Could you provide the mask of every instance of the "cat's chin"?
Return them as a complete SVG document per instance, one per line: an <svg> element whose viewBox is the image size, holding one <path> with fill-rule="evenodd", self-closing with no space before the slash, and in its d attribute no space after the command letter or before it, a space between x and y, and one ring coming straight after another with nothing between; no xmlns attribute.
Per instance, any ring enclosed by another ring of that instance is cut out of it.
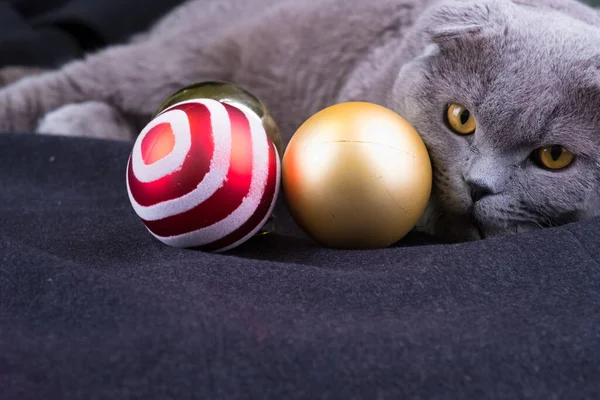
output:
<svg viewBox="0 0 600 400"><path fill-rule="evenodd" d="M445 218L443 223L439 220L439 224L432 229L427 229L427 232L448 242L453 243L469 242L521 233L539 229L541 228L533 224L517 223L510 223L486 224L476 221L468 216L461 218L457 218L451 219Z"/></svg>
<svg viewBox="0 0 600 400"><path fill-rule="evenodd" d="M453 243L468 242L526 232L534 230L540 229L540 226L533 223L518 222L514 221L485 219L473 212L468 212L463 214L444 212L439 212L434 215L431 214L422 220L420 230L437 237L447 242Z"/></svg>
<svg viewBox="0 0 600 400"><path fill-rule="evenodd" d="M454 243L474 241L486 238L486 233L482 226L476 223L470 214L461 214L438 210L433 211L433 208L428 208L417 226L418 230L439 238L447 242Z"/></svg>
<svg viewBox="0 0 600 400"><path fill-rule="evenodd" d="M490 234L483 227L467 218L463 222L459 223L457 221L453 222L451 226L439 227L437 236L441 237L445 240L454 243L476 241L484 239L490 236Z"/></svg>
<svg viewBox="0 0 600 400"><path fill-rule="evenodd" d="M479 232L482 239L505 236L540 230L544 228L544 226L533 221L514 220L502 218L500 219L494 219L490 218L486 219L480 218L474 218L476 228Z"/></svg>

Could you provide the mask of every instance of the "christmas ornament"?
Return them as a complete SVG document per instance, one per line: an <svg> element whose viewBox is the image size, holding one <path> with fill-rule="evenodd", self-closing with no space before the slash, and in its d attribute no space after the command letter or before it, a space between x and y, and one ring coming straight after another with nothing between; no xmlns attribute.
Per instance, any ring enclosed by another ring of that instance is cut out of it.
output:
<svg viewBox="0 0 600 400"><path fill-rule="evenodd" d="M398 241L412 229L424 211L430 195L432 180L432 171L428 152L419 135L407 121L393 111L375 104L360 102L349 102L328 107L309 118L296 132L287 146L282 163L283 191L293 218L306 233L325 246L341 248L375 248L386 247Z"/></svg>
<svg viewBox="0 0 600 400"><path fill-rule="evenodd" d="M282 146L279 128L263 103L249 91L239 85L227 82L219 81L207 81L193 84L183 88L170 96L160 105L155 114L155 116L174 104L193 99L202 98L212 99L238 107L248 109L257 115L260 119L267 134L276 146L280 155L282 152Z"/></svg>
<svg viewBox="0 0 600 400"><path fill-rule="evenodd" d="M272 212L279 190L280 162L277 150L267 134L260 118L248 108L205 98L192 98L165 107L142 131L135 142L127 167L127 189L132 206L151 234L167 245L221 252L233 248L249 239L265 224Z"/></svg>

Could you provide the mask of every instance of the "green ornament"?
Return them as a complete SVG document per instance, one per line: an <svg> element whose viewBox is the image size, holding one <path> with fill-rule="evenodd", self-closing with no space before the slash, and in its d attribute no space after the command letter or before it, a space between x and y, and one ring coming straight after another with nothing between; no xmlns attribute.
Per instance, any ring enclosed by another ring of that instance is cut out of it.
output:
<svg viewBox="0 0 600 400"><path fill-rule="evenodd" d="M275 145L280 156L282 155L282 143L279 129L276 123L267 110L264 104L255 96L250 92L237 84L221 81L209 81L192 84L183 88L169 96L158 108L153 117L155 117L166 109L178 103L189 100L202 98L207 99L211 99L230 104L234 106L239 105L244 106L256 114L261 120L264 128L268 136Z"/></svg>

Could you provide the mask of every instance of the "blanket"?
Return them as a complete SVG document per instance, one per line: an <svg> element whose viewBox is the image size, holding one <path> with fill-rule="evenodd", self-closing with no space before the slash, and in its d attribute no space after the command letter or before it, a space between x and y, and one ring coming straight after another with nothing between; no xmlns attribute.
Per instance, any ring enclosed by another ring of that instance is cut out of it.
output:
<svg viewBox="0 0 600 400"><path fill-rule="evenodd" d="M445 244L423 235L410 235L392 248L365 251L335 250L320 247L297 228L281 201L275 211L274 232L257 236L230 252L219 254L167 247L152 237L132 210L125 187L125 171L130 144L92 139L12 134L0 136L0 398L4 400L49 399L467 399L591 399L600 397L600 219L591 220L539 231L461 244Z"/></svg>

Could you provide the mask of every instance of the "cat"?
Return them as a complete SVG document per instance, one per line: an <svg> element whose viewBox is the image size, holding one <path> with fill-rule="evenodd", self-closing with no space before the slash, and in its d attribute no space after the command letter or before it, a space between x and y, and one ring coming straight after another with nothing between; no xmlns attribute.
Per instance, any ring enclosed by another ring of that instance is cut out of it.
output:
<svg viewBox="0 0 600 400"><path fill-rule="evenodd" d="M432 158L434 184L430 201L416 229L453 242L476 240L573 222L600 215L600 113L600 13L577 0L323 0L319 2L299 2L288 0L191 0L174 9L147 32L139 34L126 43L110 47L54 70L18 80L0 90L0 131L92 136L132 141L163 99L192 82L221 80L239 83L262 99L279 125L285 143L305 119L327 106L348 101L368 101L388 107L407 119L421 135Z"/></svg>

